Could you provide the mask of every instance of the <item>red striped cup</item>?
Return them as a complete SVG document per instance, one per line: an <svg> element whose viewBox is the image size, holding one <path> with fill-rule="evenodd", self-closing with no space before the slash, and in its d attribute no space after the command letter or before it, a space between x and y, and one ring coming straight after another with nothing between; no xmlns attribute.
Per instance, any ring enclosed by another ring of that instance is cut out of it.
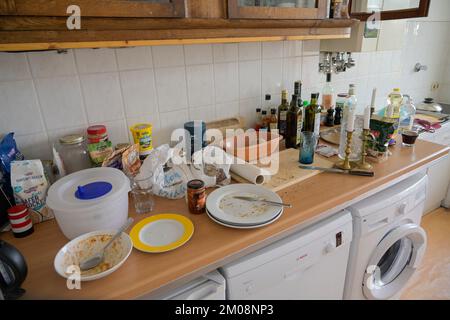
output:
<svg viewBox="0 0 450 320"><path fill-rule="evenodd" d="M17 205L12 207L7 210L9 219L11 226L13 232L16 237L23 237L28 235L33 232L33 226L31 218L28 209L25 205Z"/></svg>

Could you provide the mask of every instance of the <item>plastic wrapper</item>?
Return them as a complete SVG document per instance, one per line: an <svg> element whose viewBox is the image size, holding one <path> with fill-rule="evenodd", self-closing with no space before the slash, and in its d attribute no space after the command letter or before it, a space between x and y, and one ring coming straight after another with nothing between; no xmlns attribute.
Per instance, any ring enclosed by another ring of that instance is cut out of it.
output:
<svg viewBox="0 0 450 320"><path fill-rule="evenodd" d="M11 171L11 161L17 161L24 160L24 156L18 149L14 137L14 133L9 133L4 137L0 143L0 160L1 170L8 175Z"/></svg>

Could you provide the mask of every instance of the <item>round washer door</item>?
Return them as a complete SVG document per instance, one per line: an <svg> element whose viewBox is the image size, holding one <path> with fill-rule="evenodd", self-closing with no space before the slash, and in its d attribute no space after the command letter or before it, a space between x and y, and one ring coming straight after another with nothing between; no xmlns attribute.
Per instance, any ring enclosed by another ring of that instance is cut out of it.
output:
<svg viewBox="0 0 450 320"><path fill-rule="evenodd" d="M419 226L412 224L406 224L398 227L387 234L375 249L373 254L366 269L363 282L363 292L367 299L376 300L383 300L391 298L402 290L420 264L426 249L427 239L425 231Z"/></svg>

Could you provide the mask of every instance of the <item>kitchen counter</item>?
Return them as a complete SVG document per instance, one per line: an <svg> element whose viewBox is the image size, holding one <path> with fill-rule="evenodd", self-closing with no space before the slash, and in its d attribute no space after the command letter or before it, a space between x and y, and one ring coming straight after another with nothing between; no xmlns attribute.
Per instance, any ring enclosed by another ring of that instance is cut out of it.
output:
<svg viewBox="0 0 450 320"><path fill-rule="evenodd" d="M29 269L28 276L23 286L27 291L24 299L134 299L150 294L158 294L182 284L240 257L254 251L332 214L422 170L428 165L448 154L449 148L441 145L419 140L414 150L397 146L392 148L393 154L386 163L374 165L375 178L347 176L335 174L323 173L278 192L284 202L293 204L293 209L286 209L282 217L271 225L260 229L248 230L240 230L227 228L214 223L205 215L190 215L184 200L169 200L157 198L154 213L177 213L188 216L194 223L195 231L191 240L184 246L174 251L161 254L147 254L134 250L124 265L111 275L93 282L83 282L80 290L67 290L66 280L58 275L53 269L53 260L59 249L68 241L61 232L54 220L35 226L35 233L24 239L16 239L9 233L0 235L2 239L16 246L25 256ZM136 215L130 205L130 215L136 219L135 223L149 215Z"/></svg>

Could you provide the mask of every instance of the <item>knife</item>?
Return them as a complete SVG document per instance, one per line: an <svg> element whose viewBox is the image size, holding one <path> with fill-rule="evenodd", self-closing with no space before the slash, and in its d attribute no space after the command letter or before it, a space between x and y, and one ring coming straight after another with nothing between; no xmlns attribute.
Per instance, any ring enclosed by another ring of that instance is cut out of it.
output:
<svg viewBox="0 0 450 320"><path fill-rule="evenodd" d="M287 207L288 208L292 208L292 204L288 204L276 202L266 200L262 200L255 198L251 197L239 196L233 196L234 199L236 199L253 202L260 202L269 204L277 206Z"/></svg>
<svg viewBox="0 0 450 320"><path fill-rule="evenodd" d="M345 170L334 168L325 168L313 166L308 166L300 165L299 167L302 169L309 170L313 170L326 172L343 174L347 174L357 176L375 177L374 176L374 172L370 171L360 170Z"/></svg>

